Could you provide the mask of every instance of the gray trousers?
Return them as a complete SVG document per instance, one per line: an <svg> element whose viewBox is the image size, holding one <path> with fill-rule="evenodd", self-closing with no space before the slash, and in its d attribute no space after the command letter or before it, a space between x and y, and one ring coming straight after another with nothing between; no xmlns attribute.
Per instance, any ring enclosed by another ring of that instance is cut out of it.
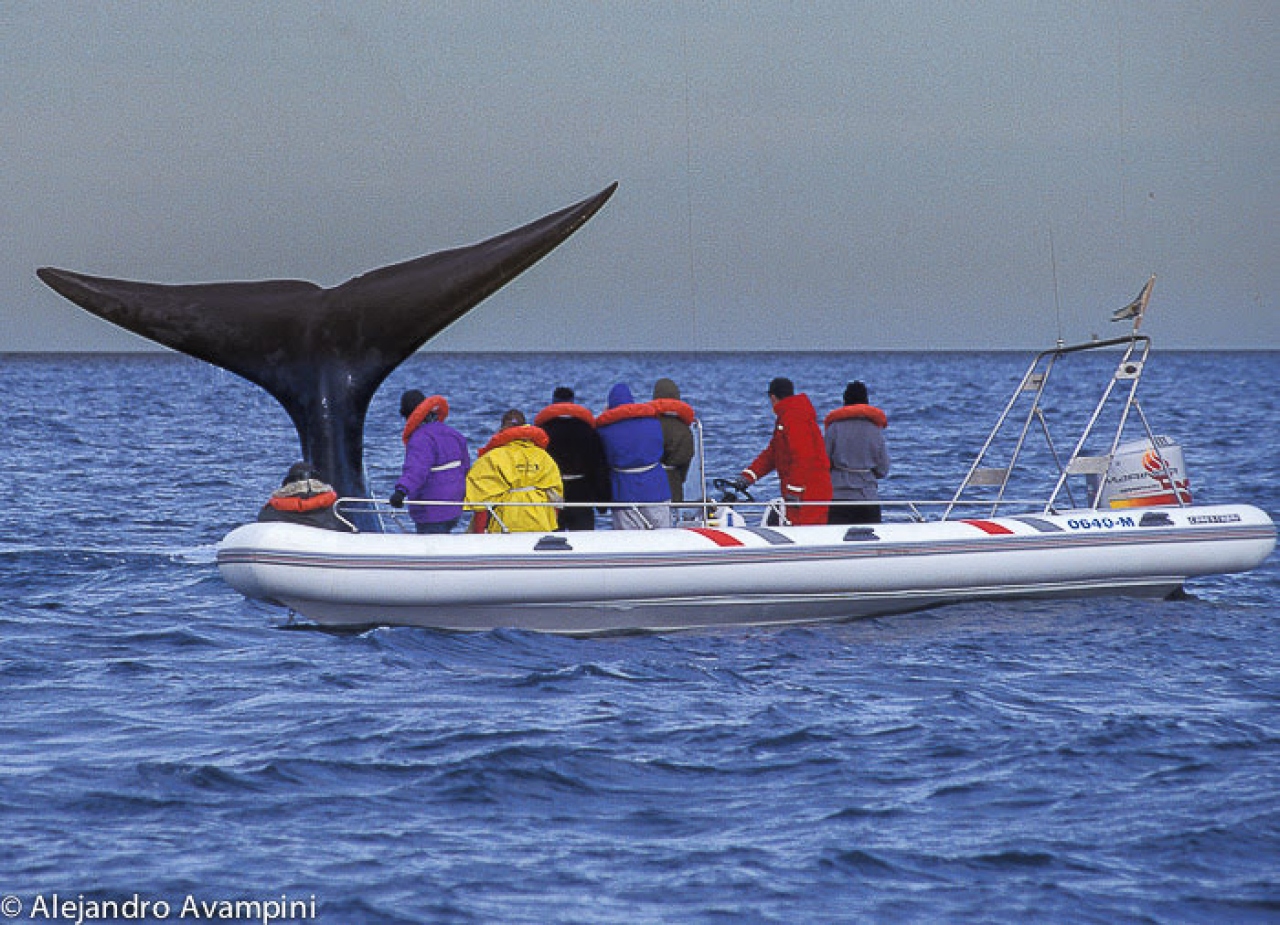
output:
<svg viewBox="0 0 1280 925"><path fill-rule="evenodd" d="M613 528L618 530L635 529L651 529L671 526L671 508L665 505L652 505L640 504L635 506L623 507L615 507L612 511Z"/></svg>

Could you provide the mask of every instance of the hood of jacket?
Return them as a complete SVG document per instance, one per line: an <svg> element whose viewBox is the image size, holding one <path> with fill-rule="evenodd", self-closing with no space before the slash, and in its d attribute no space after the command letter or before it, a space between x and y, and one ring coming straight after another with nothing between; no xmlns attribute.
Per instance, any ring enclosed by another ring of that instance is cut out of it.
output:
<svg viewBox="0 0 1280 925"><path fill-rule="evenodd" d="M778 400L774 407L774 411L779 422L812 420L816 428L817 420L816 411L806 393L797 393L791 396Z"/></svg>
<svg viewBox="0 0 1280 925"><path fill-rule="evenodd" d="M635 403L634 395L626 383L617 383L611 389L608 395L607 408L614 408L626 404Z"/></svg>
<svg viewBox="0 0 1280 925"><path fill-rule="evenodd" d="M681 397L679 389L676 383L669 378L664 377L657 380L654 386L652 398L657 399L680 399Z"/></svg>

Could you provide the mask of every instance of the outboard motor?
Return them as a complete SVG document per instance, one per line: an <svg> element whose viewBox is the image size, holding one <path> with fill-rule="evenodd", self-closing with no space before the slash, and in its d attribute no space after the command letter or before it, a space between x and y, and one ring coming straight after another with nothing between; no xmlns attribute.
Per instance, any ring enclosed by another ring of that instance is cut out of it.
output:
<svg viewBox="0 0 1280 925"><path fill-rule="evenodd" d="M1182 449L1178 443L1166 436L1154 436L1154 447L1152 441L1144 438L1124 443L1118 447L1108 470L1097 507L1119 509L1167 505L1190 504L1192 500ZM1089 476L1090 497L1097 491L1097 476Z"/></svg>

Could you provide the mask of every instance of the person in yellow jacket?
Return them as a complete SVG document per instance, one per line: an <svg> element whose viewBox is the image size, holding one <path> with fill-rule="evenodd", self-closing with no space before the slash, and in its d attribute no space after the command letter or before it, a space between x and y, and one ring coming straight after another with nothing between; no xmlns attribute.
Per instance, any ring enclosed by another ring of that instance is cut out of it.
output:
<svg viewBox="0 0 1280 925"><path fill-rule="evenodd" d="M523 413L513 408L504 414L499 432L483 447L467 475L465 501L466 509L475 511L469 532L527 532L552 531L557 528L557 512L553 506L563 501L563 483L559 467L546 449L549 438L541 428L527 425ZM541 503L546 506L524 506L529 503ZM493 516L489 515L488 505L492 505ZM520 502L514 506L502 502Z"/></svg>

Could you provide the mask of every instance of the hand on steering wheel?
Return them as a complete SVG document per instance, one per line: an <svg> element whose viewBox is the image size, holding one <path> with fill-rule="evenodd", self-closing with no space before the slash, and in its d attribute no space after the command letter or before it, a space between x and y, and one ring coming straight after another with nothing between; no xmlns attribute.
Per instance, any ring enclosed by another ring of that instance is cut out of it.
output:
<svg viewBox="0 0 1280 925"><path fill-rule="evenodd" d="M731 479L719 478L714 478L711 485L718 491L722 492L721 503L730 503L741 501L753 502L754 499L748 490L746 482L740 478Z"/></svg>

